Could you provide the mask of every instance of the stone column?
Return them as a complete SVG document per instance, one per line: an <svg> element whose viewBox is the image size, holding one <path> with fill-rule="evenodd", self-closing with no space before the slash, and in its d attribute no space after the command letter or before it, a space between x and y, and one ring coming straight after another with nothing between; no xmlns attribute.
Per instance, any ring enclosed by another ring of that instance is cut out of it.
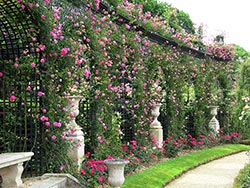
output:
<svg viewBox="0 0 250 188"><path fill-rule="evenodd" d="M219 122L216 118L215 115L216 117L217 113L218 106L209 106L209 107L211 110L211 115L213 116L209 123L209 127L213 130L213 133L217 134L220 128Z"/></svg>
<svg viewBox="0 0 250 188"><path fill-rule="evenodd" d="M153 118L154 118L152 123L151 124L151 133L154 140L155 138L156 143L158 147L162 147L163 137L163 130L161 124L158 120L159 119L157 119L160 114L160 106L163 104L159 103L154 103L153 106L152 112Z"/></svg>
<svg viewBox="0 0 250 188"><path fill-rule="evenodd" d="M69 123L67 135L67 139L71 142L71 146L68 153L69 157L77 161L78 169L82 168L81 167L81 165L84 155L85 151L84 150L85 147L84 142L84 135L82 131L82 128L78 125L77 124L75 120L76 118L79 114L79 101L85 98L81 96L70 96L69 99L69 107L70 116L69 114L70 121Z"/></svg>

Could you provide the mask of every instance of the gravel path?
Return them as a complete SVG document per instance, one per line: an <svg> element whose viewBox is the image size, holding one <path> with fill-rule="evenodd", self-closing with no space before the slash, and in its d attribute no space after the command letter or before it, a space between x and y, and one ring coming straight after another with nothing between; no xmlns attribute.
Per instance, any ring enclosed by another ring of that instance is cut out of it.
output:
<svg viewBox="0 0 250 188"><path fill-rule="evenodd" d="M206 164L200 166L194 169L189 171L178 178L166 186L166 188L232 188L234 179L238 174L240 170L240 169L244 168L245 164L249 161L249 159L245 152L240 152L242 153L235 154L219 159L213 161Z"/></svg>

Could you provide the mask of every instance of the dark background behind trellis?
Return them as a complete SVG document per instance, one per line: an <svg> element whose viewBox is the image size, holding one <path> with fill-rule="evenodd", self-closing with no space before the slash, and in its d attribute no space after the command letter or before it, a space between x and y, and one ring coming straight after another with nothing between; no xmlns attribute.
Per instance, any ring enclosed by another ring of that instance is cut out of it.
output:
<svg viewBox="0 0 250 188"><path fill-rule="evenodd" d="M122 142L125 143L135 139L134 119L132 116L131 110L134 110L134 91L132 83L129 82L126 78L127 74L125 74L125 75L121 81L122 83L131 85L130 86L132 91L130 96L126 96L126 92L124 91L121 98L119 99L115 99L113 102L114 106L113 110L120 113L121 115L121 119L122 123L121 125L121 129L124 135L123 136ZM79 106L79 110L80 112L78 117L77 118L77 123L83 128L85 136L88 140L87 141L86 139L87 143L85 146L85 151L89 151L93 152L95 147L96 139L96 122L98 118L97 115L97 109L101 108L95 101L88 99L84 99L86 100L81 101ZM91 92L90 95L91 97Z"/></svg>

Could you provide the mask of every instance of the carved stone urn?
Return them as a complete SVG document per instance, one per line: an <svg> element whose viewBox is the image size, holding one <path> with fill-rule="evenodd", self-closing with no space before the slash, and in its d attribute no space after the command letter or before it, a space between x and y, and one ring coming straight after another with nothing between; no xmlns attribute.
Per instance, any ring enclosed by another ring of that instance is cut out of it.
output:
<svg viewBox="0 0 250 188"><path fill-rule="evenodd" d="M108 168L108 181L110 185L114 188L120 188L122 184L123 184L125 180L124 175L124 169L125 165L129 163L129 161L121 159L109 159L104 161Z"/></svg>

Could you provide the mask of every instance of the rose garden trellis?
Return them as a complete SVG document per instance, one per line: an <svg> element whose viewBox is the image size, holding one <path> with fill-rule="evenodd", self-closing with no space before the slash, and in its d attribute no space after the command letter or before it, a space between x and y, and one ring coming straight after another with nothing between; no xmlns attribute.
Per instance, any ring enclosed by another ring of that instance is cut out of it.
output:
<svg viewBox="0 0 250 188"><path fill-rule="evenodd" d="M0 98L1 108L0 115L1 125L5 124L7 118L10 118L11 113L17 114L18 119L15 119L2 129L0 142L2 142L1 146L6 146L6 148L1 148L1 151L4 150L8 151L9 148L7 144L13 144L8 142L8 138L5 135L5 131L9 133L13 130L16 130L15 133L10 135L17 138L17 143L13 145L12 151L28 151L33 150L36 155L29 164L29 171L32 176L32 170L36 169L35 174L42 174L44 169L43 170L44 157L39 145L43 143L43 131L44 127L40 125L39 117L34 117L34 115L42 109L42 101L38 96L34 102L30 95L35 94L42 86L42 81L37 75L23 72L17 72L8 66L8 61L15 61L27 48L32 51L34 56L39 56L39 54L35 52L29 44L32 38L31 33L35 35L42 35L42 33L34 33L30 32L30 26L34 27L36 24L34 19L30 16L28 11L18 8L15 0L10 1L6 0L7 1L1 1L1 36L0 34L1 50L0 56L1 64L1 70L6 70L7 68L9 72L8 79L12 80L12 76L16 78L16 74L18 74L20 80L24 80L31 83L29 84L35 89L32 93L28 92L24 95L25 105L25 111L18 110L20 105L24 105L21 103L10 103L8 97L11 95L13 87L18 88L24 87L21 85L17 85L14 83L6 81L6 77L5 75L1 77L1 93ZM124 139L127 141L134 139L133 123L130 119L131 114L126 112L126 100L133 100L133 92L132 93L132 97L128 99L124 97L117 101L117 109L122 113L122 117L125 121L122 128L125 133ZM166 44L176 46L179 50L190 54L198 58L209 56L209 54L205 54L199 51L186 47L178 46L178 44L153 33L148 32L137 26L137 29L142 31L151 40L160 44ZM89 105L87 101L82 104L82 111L86 117L81 116L78 118L86 118L87 120L86 124L95 121L94 106ZM124 21L123 23L117 22L119 24L124 24L130 21L120 15ZM102 9L107 9L104 4L101 4ZM126 74L123 79L126 81ZM133 83L132 85L132 91L133 91Z"/></svg>
<svg viewBox="0 0 250 188"><path fill-rule="evenodd" d="M18 72L12 67L10 62L16 61L26 50L29 50L34 57L38 57L39 53L35 52L30 45L33 36L39 35L29 30L35 27L35 21L29 14L28 10L21 10L17 7L17 3L15 0L9 1L0 1L0 18L1 22L0 27L1 32L0 37L0 70L8 74L4 74L0 79L1 90L0 95L0 119L1 129L0 150L1 152L16 151L34 151L35 155L33 159L29 163L29 168L25 169L30 171L27 175L39 174L43 173L42 150L39 149L42 141L42 136L43 128L40 126L39 119L35 117L36 112L40 110L41 106L41 101L38 97L32 98L42 86L41 79L34 73L24 72ZM25 86L18 84L21 80L29 83L33 90L32 92L26 92L22 99L22 102L10 102L9 98L14 90L19 89L19 90L24 89ZM35 168L38 172L33 172Z"/></svg>

